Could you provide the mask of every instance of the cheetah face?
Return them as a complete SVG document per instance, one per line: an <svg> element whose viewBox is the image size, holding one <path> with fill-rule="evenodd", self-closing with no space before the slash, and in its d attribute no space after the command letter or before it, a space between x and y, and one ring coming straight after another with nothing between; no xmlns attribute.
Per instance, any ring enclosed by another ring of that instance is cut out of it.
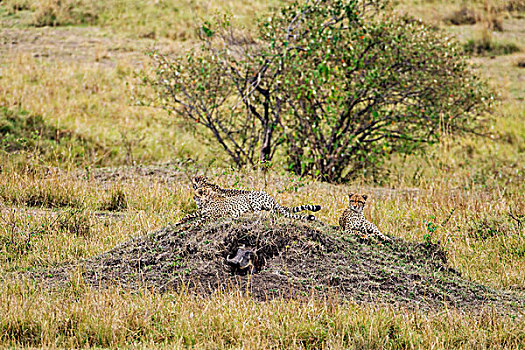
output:
<svg viewBox="0 0 525 350"><path fill-rule="evenodd" d="M366 202L366 199L369 197L365 194L363 194L363 195L350 193L349 196L349 208L354 211L360 213L362 213Z"/></svg>
<svg viewBox="0 0 525 350"><path fill-rule="evenodd" d="M205 204L211 201L219 199L224 199L225 197L216 193L216 192L209 188L205 187L200 187L202 188L198 188L195 192L195 198L199 200L203 204Z"/></svg>
<svg viewBox="0 0 525 350"><path fill-rule="evenodd" d="M209 189L207 188L197 188L194 195L196 199L197 199L203 204L207 202L210 198L210 196L211 194Z"/></svg>
<svg viewBox="0 0 525 350"><path fill-rule="evenodd" d="M197 188L195 192L195 197L203 197L209 193L208 189L204 188Z"/></svg>

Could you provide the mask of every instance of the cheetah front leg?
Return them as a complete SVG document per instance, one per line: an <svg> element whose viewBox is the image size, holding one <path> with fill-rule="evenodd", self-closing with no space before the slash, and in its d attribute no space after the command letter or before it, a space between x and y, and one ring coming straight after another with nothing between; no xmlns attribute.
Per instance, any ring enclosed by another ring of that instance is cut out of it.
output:
<svg viewBox="0 0 525 350"><path fill-rule="evenodd" d="M357 229L353 229L351 230L347 229L346 231L345 229L345 233L351 234L359 237L364 240L369 241L372 237L370 236L365 232L361 230Z"/></svg>
<svg viewBox="0 0 525 350"><path fill-rule="evenodd" d="M392 240L391 238L385 235L380 231L376 225L370 222L366 222L368 223L368 226L367 231L371 232L373 234L381 239L381 240L391 242Z"/></svg>
<svg viewBox="0 0 525 350"><path fill-rule="evenodd" d="M350 234L358 235L359 236L364 239L368 240L371 238L368 234L367 230L361 225L359 223L353 222L348 222L345 227L344 231Z"/></svg>

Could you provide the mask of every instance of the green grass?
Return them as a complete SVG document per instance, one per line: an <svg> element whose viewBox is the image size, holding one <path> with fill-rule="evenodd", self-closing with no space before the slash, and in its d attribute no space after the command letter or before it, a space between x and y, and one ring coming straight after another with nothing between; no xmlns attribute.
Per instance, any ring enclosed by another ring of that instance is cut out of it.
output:
<svg viewBox="0 0 525 350"><path fill-rule="evenodd" d="M464 49L468 54L473 55L488 56L507 55L522 51L521 48L516 44L512 42L499 42L489 41L481 39L478 40L474 39L469 39L464 45Z"/></svg>
<svg viewBox="0 0 525 350"><path fill-rule="evenodd" d="M33 115L23 110L11 110L0 106L0 152L7 154L16 154L20 157L35 157L39 162L56 165L63 165L69 163L79 165L93 163L104 155L112 152L92 140L65 129L60 129L47 123L40 115Z"/></svg>
<svg viewBox="0 0 525 350"><path fill-rule="evenodd" d="M120 62L114 70L71 62L65 65L58 62L46 62L24 55L20 55L2 63L2 73L0 81L4 88L0 92L0 105L10 106L11 114L16 112L16 106L20 106L25 113L40 116L49 125L61 130L82 131L80 138L91 140L100 151L93 147L88 148L90 152L95 151L91 157L78 157L70 150L70 159L55 159L63 166L98 166L138 162L142 163L170 159L174 157L202 157L203 152L196 147L195 136L190 133L177 133L176 120L162 111L139 104L134 98L146 92L129 63Z"/></svg>

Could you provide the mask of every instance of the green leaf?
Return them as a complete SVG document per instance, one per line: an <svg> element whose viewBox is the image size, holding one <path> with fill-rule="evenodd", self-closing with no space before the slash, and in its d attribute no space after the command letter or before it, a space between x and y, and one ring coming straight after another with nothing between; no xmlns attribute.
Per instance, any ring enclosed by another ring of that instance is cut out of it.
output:
<svg viewBox="0 0 525 350"><path fill-rule="evenodd" d="M201 28L204 33L207 37L212 37L214 33L215 32L206 26L204 25L203 24Z"/></svg>

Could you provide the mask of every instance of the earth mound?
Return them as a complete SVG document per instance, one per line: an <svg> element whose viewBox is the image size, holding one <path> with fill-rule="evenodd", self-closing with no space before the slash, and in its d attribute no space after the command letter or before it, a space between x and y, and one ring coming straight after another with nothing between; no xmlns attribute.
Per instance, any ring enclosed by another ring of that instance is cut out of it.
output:
<svg viewBox="0 0 525 350"><path fill-rule="evenodd" d="M146 287L161 291L176 290L185 288L209 294L222 289L239 288L250 291L252 297L263 300L279 297L309 295L337 295L344 300L386 303L424 308L440 308L445 305L459 308L474 309L487 306L503 309L525 306L525 298L479 285L463 278L447 264L446 253L433 243L412 243L397 239L382 243L365 240L358 236L344 234L336 228L319 223L296 222L261 214L256 214L238 219L228 219L185 228L168 227L139 238L132 239L103 254L78 263L86 283L94 287L116 284L131 289ZM68 283L73 266L69 265L39 275L50 285Z"/></svg>

